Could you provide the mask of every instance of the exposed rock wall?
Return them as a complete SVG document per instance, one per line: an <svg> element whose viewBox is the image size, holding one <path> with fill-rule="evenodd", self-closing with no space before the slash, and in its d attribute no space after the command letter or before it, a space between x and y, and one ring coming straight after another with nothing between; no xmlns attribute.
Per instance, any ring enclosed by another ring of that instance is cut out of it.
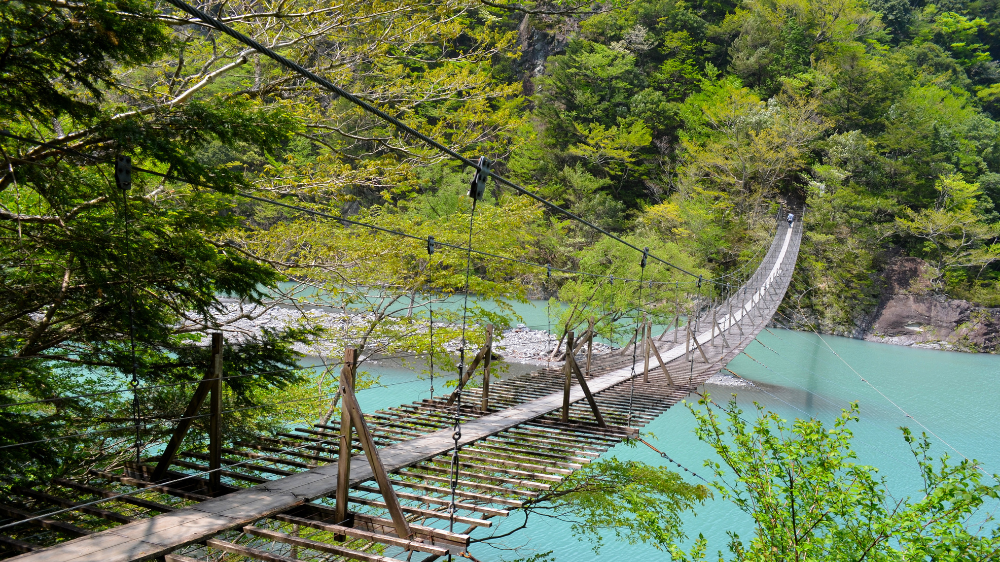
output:
<svg viewBox="0 0 1000 562"><path fill-rule="evenodd" d="M933 293L925 275L927 268L925 262L917 258L901 257L890 261L885 271L885 289L882 301L873 324L864 336L866 340L900 345L975 352L997 352L1000 344L1000 309L979 307L968 302Z"/></svg>

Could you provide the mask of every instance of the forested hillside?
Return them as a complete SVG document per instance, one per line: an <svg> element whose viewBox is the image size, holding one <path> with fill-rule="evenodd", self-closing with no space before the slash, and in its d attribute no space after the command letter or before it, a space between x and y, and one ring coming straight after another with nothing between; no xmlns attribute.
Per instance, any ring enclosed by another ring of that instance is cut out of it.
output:
<svg viewBox="0 0 1000 562"><path fill-rule="evenodd" d="M126 456L161 442L209 361L202 334L210 329L227 331L227 408L237 413L227 432L258 431L295 417L313 419L325 410L336 377L312 379L297 369L294 345L320 341L386 353L428 349L428 303L465 290L466 254L446 245L465 246L520 262L473 254L468 291L496 300L556 295L571 306L554 324L563 332L596 318L601 334L623 344L632 334L622 322L643 298L647 313L669 317L678 295L668 284L692 280L656 261L641 272L637 253L491 182L470 231L470 169L166 3L111 0L90 2L11 1L1 4L0 109L0 363L6 407L0 415L2 440L21 444L2 457L10 478L28 478ZM923 259L922 290L987 306L999 305L1000 137L1000 4L985 2L942 4L848 0L717 1L643 0L603 4L377 0L198 3L221 20L469 158L487 156L497 172L657 256L706 278L742 272L768 242L780 204L806 205L806 240L784 313L802 325L851 334L875 311L884 287L883 268L901 255ZM235 327L278 303L291 306L303 299L364 314L338 331L308 323L254 332ZM486 322L508 327L517 316L473 307L470 340L481 343ZM460 334L458 323L441 329L433 346L441 369L454 368L455 357L443 345ZM656 288L550 271L529 263L660 283ZM128 155L135 167L130 188L115 180L114 161ZM409 233L406 239L335 220L331 216ZM445 244L428 255L426 237ZM438 321L457 320L454 311L442 310Z"/></svg>

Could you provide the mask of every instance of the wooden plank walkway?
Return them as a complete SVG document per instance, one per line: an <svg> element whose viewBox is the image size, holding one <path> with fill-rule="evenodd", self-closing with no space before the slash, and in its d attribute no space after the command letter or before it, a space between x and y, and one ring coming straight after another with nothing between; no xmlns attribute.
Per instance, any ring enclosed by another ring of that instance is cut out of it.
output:
<svg viewBox="0 0 1000 562"><path fill-rule="evenodd" d="M336 489L338 463L331 463L241 489L191 505L15 557L18 562L122 562L159 558L187 545L202 543L221 532L240 528L265 518L280 514L333 494ZM801 222L793 228L779 227L769 253L748 284L749 296L740 295L740 307L718 322L719 330L709 329L695 335L695 341L711 358L696 366L694 348L687 354L683 345L657 345L664 362L675 373L689 367L687 385L667 385L664 377L651 377L652 393L643 391L639 399L639 425L646 423L704 381L751 342L777 308L789 283L801 236ZM497 385L491 392L502 409L483 415L463 421L461 444L466 455L475 455L474 445L486 446L489 439L519 428L532 428L534 438L560 444L559 432L601 432L585 427L574 428L545 417L562 408L563 394L560 389L533 398L530 389L552 389L562 387L559 370L551 370L527 386L517 379L505 386ZM395 428L390 423L378 434L401 438L378 451L389 473L397 473L451 452L454 443L445 413L452 412L439 403L420 406L420 416L414 416L412 423L425 424L431 432L415 432L413 426ZM630 358L620 356L587 382L603 410L613 411L608 423L622 423L627 383L634 380ZM374 477L363 454L352 458L350 483L354 487ZM576 420L587 420L590 415L581 387L573 386L570 398ZM720 349L714 346L718 331L729 332L738 325L742 335L735 346ZM315 446L319 451L327 443L336 443L336 433L317 431ZM623 431L613 429L605 432L608 446L624 437ZM552 433L538 433L539 428L547 428ZM378 422L368 422L378 430ZM479 483L486 490L491 484ZM627 397L630 407L634 396Z"/></svg>

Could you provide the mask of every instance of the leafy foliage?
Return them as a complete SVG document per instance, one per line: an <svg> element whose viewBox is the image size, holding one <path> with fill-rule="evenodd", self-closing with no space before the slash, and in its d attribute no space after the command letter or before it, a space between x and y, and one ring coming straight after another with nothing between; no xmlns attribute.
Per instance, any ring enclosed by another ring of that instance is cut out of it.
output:
<svg viewBox="0 0 1000 562"><path fill-rule="evenodd" d="M816 419L798 420L790 424L757 405L757 416L749 421L733 401L717 415L708 396L698 401L704 410L689 405L697 419L697 437L712 447L722 462L706 461L717 477L711 488L754 518L754 536L747 541L732 532L729 550L733 560L843 559L891 560L937 558L963 560L989 557L1000 547L1000 532L990 525L993 516L981 513L987 502L1000 499L1000 485L990 479L974 461L964 460L954 465L946 455L935 460L927 435L917 438L905 427L902 435L910 446L924 479L921 497L896 499L889 494L875 467L858 464L852 448L850 422L858 420L856 403L843 412L829 429ZM680 560L705 560L705 540L701 537L688 553L672 544L671 556Z"/></svg>

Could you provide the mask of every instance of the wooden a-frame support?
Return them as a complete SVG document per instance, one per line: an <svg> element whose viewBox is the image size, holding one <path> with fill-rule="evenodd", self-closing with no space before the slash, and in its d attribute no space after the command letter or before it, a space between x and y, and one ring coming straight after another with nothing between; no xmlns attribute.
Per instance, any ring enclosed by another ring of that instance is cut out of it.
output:
<svg viewBox="0 0 1000 562"><path fill-rule="evenodd" d="M465 371L456 389L449 397L446 404L450 406L455 402L459 393L469 381L481 362L484 368L484 381L482 389L483 395L481 406L484 412L488 407L489 391L490 365L492 357L492 349L494 326L491 324L486 326L486 341L484 346L477 354L470 365Z"/></svg>
<svg viewBox="0 0 1000 562"><path fill-rule="evenodd" d="M352 526L351 515L348 509L348 495L349 491L352 429L356 430L360 443L369 463L394 525L398 537L405 540L411 540L413 535L386 472L354 392L357 363L357 350L349 347L345 352L344 363L341 374L340 387L342 398L342 413L338 469L338 479L335 494L335 524L340 525ZM343 535L335 535L335 540L343 541L347 537Z"/></svg>
<svg viewBox="0 0 1000 562"><path fill-rule="evenodd" d="M573 354L567 354L564 367L565 374L563 404L561 416L561 422L569 422L570 393L572 377L574 373L594 414L597 424L601 427L607 427L602 415L584 376L576 362ZM572 350L574 336L572 331L567 333L567 348ZM588 337L593 338L593 330Z"/></svg>
<svg viewBox="0 0 1000 562"><path fill-rule="evenodd" d="M646 334L644 342L646 359L644 378L645 383L649 383L649 359L650 353L655 357L661 369L667 378L668 384L673 385L672 378L663 360L652 336L652 324L648 323L646 329Z"/></svg>
<svg viewBox="0 0 1000 562"><path fill-rule="evenodd" d="M211 345L212 358L209 370L199 384L185 412L152 473L151 480L155 482L163 480L186 435L203 404L206 397L211 394L210 408L209 481L213 490L218 490L221 485L221 454L222 450L221 435L223 350L223 333L213 333Z"/></svg>

